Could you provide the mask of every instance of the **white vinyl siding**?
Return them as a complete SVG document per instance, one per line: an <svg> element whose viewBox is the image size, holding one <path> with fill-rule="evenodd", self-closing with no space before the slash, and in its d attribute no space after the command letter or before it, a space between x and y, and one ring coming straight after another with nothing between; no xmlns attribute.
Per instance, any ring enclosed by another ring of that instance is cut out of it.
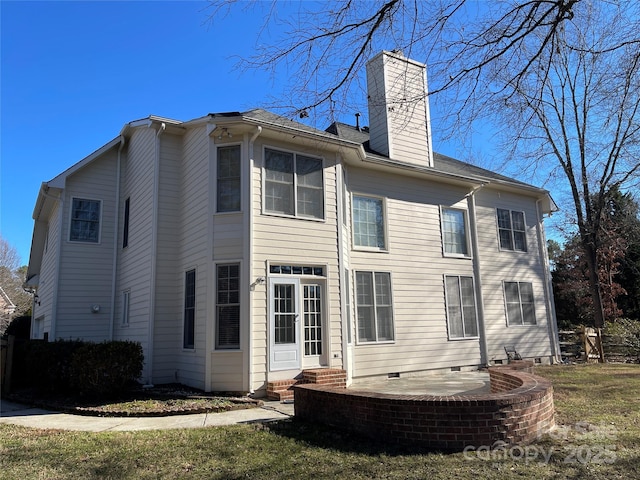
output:
<svg viewBox="0 0 640 480"><path fill-rule="evenodd" d="M352 291L355 340L353 362L353 377L356 382L361 377L444 368L459 365L477 365L481 363L479 341L449 342L448 337L443 275L473 276L473 262L443 255L441 224L441 205L462 210L468 210L468 188L442 184L432 181L351 167L349 171L349 188L360 195L384 198L387 250L385 254L353 246L348 253L350 272L359 271L392 272L394 342L364 343L357 342L357 308L354 282Z"/></svg>
<svg viewBox="0 0 640 480"><path fill-rule="evenodd" d="M382 250L386 250L384 202L382 198L369 197L358 195L353 195L352 203L353 233L354 246L357 247L369 248Z"/></svg>
<svg viewBox="0 0 640 480"><path fill-rule="evenodd" d="M356 271L356 303L358 323L358 339L359 343L374 342L386 342L394 340L393 311L391 285L391 278L389 272L370 272Z"/></svg>
<svg viewBox="0 0 640 480"><path fill-rule="evenodd" d="M445 255L464 256L469 256L466 214L465 210L446 208L442 208L442 232L443 246Z"/></svg>
<svg viewBox="0 0 640 480"><path fill-rule="evenodd" d="M536 208L536 198L519 195L486 187L476 193L477 238L479 255L479 265L482 276L482 290L484 310L484 323L486 334L489 360L496 359L506 359L504 345L514 345L524 358L551 356L550 330L548 306L545 289L545 259L540 252L540 241L544 242L542 227L531 222L535 219L541 220ZM507 319L504 288L504 279L530 283L533 290L536 325L528 327L526 335L522 334L522 328L510 328ZM504 210L523 212L528 222L526 226L526 241L529 248L527 254L520 254L515 261L513 255L506 255L504 250L498 248L496 216L496 207Z"/></svg>
<svg viewBox="0 0 640 480"><path fill-rule="evenodd" d="M525 282L510 282L504 281L504 290L508 325L512 326L515 325L536 325L533 289L531 283Z"/></svg>
<svg viewBox="0 0 640 480"><path fill-rule="evenodd" d="M265 153L265 191L264 196L265 212L309 218L324 219L324 186L322 160L300 154L266 148Z"/></svg>
<svg viewBox="0 0 640 480"><path fill-rule="evenodd" d="M447 308L447 318L449 335L449 339L477 338L478 334L478 328L476 302L473 278L464 276L445 276L445 284Z"/></svg>

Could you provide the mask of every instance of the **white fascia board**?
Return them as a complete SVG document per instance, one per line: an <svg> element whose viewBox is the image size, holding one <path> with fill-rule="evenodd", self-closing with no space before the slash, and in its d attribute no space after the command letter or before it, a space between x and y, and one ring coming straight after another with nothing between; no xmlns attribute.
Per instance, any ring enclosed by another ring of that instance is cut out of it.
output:
<svg viewBox="0 0 640 480"><path fill-rule="evenodd" d="M122 137L118 136L72 166L48 182L47 183L49 187L58 188L64 188L67 177L84 167L111 149L120 144Z"/></svg>

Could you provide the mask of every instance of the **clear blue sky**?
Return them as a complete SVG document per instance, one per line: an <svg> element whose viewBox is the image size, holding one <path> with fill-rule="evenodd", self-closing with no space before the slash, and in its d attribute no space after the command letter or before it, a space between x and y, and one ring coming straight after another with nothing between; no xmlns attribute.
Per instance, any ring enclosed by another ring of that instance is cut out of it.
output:
<svg viewBox="0 0 640 480"><path fill-rule="evenodd" d="M210 25L206 2L139 1L135 2L49 1L41 2L0 0L1 36L1 157L0 227L2 236L19 251L23 265L28 262L33 222L31 216L41 182L49 180L117 136L124 124L151 114L182 120L197 118L211 112L240 111L263 106L270 96L278 96L283 84L259 72L242 73L236 69L237 57L251 54L263 22L262 13L237 11L223 20ZM347 122L351 122L352 112L345 112ZM436 150L451 154L436 143Z"/></svg>
<svg viewBox="0 0 640 480"><path fill-rule="evenodd" d="M232 56L249 54L255 42L255 35L241 33L256 31L263 24L258 15L236 14L212 26L207 23L206 2L109 2L5 1L0 2L1 28L1 209L0 224L2 236L17 249L24 264L28 262L33 222L31 217L40 183L51 179L116 136L125 123L153 114L186 121L213 112L244 110L258 106L275 87L271 81L256 74L241 75L234 67L236 63Z"/></svg>

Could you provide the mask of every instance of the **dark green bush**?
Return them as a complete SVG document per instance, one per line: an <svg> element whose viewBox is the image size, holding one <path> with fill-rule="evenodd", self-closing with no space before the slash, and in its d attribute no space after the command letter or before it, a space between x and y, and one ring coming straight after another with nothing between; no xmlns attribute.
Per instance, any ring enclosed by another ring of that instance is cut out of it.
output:
<svg viewBox="0 0 640 480"><path fill-rule="evenodd" d="M72 355L83 343L78 340L73 341L59 340L51 343L43 340L30 340L16 339L13 363L13 383L15 387L30 387L49 392L64 392L69 390L69 371Z"/></svg>
<svg viewBox="0 0 640 480"><path fill-rule="evenodd" d="M31 320L31 316L27 315L24 315L13 318L7 327L4 336L12 335L19 339L29 340L30 336Z"/></svg>
<svg viewBox="0 0 640 480"><path fill-rule="evenodd" d="M101 396L116 395L122 392L140 377L144 361L143 350L139 343L127 341L114 341L99 343L94 343L77 340L58 340L54 342L39 340L16 342L14 362L14 383L16 387L31 387L45 392L66 393L76 393L89 396Z"/></svg>
<svg viewBox="0 0 640 480"><path fill-rule="evenodd" d="M144 361L143 350L139 343L128 341L113 341L100 343L88 343L83 345L74 353L71 363L70 374L71 386L73 390L83 395L94 396L101 396L118 395L127 389L140 377Z"/></svg>

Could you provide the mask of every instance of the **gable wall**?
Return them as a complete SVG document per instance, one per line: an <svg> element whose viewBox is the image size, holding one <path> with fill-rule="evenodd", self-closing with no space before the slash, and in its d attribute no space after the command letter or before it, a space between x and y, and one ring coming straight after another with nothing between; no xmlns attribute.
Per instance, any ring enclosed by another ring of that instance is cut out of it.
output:
<svg viewBox="0 0 640 480"><path fill-rule="evenodd" d="M86 167L76 172L67 178L64 194L64 209L62 221L62 251L60 261L60 275L58 281L58 311L56 327L56 337L64 339L80 338L91 341L104 341L110 337L111 294L112 288L113 245L116 226L116 201L115 197L117 152L112 149ZM96 243L69 242L70 213L73 197L101 200L100 242ZM95 304L100 305L100 313L92 313L90 307Z"/></svg>

